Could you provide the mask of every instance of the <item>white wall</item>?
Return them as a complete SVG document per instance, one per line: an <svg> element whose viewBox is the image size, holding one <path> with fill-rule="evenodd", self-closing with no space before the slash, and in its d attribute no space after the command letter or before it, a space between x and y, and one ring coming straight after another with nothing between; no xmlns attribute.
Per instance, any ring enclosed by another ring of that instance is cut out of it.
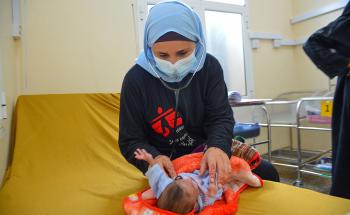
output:
<svg viewBox="0 0 350 215"><path fill-rule="evenodd" d="M52 1L42 0L31 1L23 0L23 44L22 48L23 54L23 69L21 73L21 93L31 94L50 93L95 92L120 92L122 80L125 74L134 62L137 55L133 16L132 1L123 1L107 0L101 1L67 0Z"/></svg>

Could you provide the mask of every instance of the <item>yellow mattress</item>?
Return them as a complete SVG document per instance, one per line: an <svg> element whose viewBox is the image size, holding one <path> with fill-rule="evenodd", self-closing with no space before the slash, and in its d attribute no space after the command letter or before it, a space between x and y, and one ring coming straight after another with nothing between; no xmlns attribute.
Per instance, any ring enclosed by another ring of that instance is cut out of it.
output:
<svg viewBox="0 0 350 215"><path fill-rule="evenodd" d="M18 99L15 115L15 143L13 147L11 163L9 167L0 192L0 215L112 215L123 214L121 202L124 197L147 186L146 178L126 161L119 152L118 143L118 128L119 94L66 94L64 95L44 95L22 96ZM264 214L275 215L318 214L343 215L350 211L350 201L287 185L266 181L264 187L259 189L250 188L242 193L239 202L238 215L257 215Z"/></svg>

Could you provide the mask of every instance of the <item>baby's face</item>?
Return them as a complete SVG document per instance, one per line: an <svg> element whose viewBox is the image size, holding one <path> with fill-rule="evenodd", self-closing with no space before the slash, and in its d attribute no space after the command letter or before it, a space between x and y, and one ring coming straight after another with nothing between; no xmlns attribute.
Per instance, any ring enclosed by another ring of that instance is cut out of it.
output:
<svg viewBox="0 0 350 215"><path fill-rule="evenodd" d="M188 201L195 202L196 202L199 194L199 190L198 186L191 178L183 179L182 178L177 180L176 181L176 182L182 189L185 192L188 199Z"/></svg>

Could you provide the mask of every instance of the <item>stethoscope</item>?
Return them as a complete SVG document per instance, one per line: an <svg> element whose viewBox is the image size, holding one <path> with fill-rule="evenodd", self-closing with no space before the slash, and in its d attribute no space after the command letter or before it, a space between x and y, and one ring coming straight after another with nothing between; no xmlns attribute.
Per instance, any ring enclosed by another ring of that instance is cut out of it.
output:
<svg viewBox="0 0 350 215"><path fill-rule="evenodd" d="M176 142L177 132L176 134L177 127L177 123L178 103L180 91L188 87L194 77L196 73L196 72L201 64L202 61L205 54L205 52L203 52L197 66L195 70L191 70L194 71L191 77L184 86L177 88L172 87L167 84L159 75L157 71L149 61L147 58L147 61L148 63L153 72L157 75L158 79L160 80L163 85L163 86L172 91L174 91L175 97L175 112L174 129L172 135L173 142L172 144L172 148L169 155L170 160L171 160L175 151L176 147ZM199 41L200 45L202 45L202 47L204 47L201 41Z"/></svg>

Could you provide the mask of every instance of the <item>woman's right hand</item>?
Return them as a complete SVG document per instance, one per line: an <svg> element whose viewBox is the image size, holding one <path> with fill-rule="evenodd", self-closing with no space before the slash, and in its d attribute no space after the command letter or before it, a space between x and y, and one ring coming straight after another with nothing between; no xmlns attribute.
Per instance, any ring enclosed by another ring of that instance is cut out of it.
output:
<svg viewBox="0 0 350 215"><path fill-rule="evenodd" d="M154 161L160 165L160 167L162 167L169 176L169 177L174 178L176 177L176 173L173 165L171 161L168 156L162 155L157 155L159 156L155 157Z"/></svg>

